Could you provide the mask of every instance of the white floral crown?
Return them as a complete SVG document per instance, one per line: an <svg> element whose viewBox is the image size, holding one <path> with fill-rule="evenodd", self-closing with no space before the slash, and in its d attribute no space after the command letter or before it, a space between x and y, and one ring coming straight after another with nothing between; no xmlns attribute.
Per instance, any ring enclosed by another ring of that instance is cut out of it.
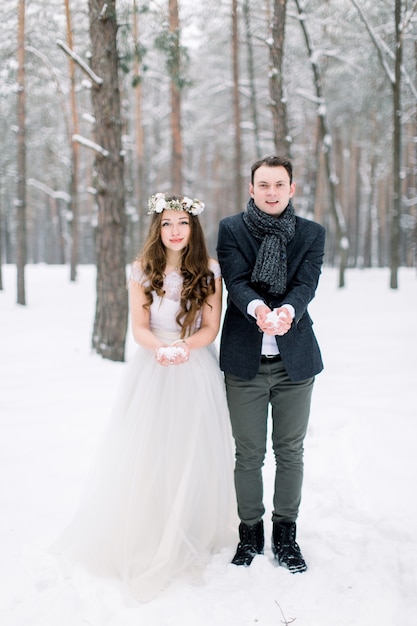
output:
<svg viewBox="0 0 417 626"><path fill-rule="evenodd" d="M191 199L184 196L183 198L166 200L166 193L157 193L149 197L148 204L148 214L154 213L160 213L165 210L169 210L186 211L193 215L198 215L204 211L205 204L197 199Z"/></svg>

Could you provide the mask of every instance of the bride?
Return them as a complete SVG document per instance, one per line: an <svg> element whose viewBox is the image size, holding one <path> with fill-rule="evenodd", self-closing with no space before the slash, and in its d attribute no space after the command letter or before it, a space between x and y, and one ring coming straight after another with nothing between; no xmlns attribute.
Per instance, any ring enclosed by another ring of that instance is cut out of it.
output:
<svg viewBox="0 0 417 626"><path fill-rule="evenodd" d="M120 578L140 601L149 601L173 580L182 577L195 581L199 579L210 556L235 542L236 507L233 483L233 447L223 380L214 344L220 325L222 293L222 281L218 263L209 257L198 215L205 206L197 200L157 194L149 199L149 211L152 215L149 232L142 254L133 263L129 286L130 312L133 337L139 346L128 366L111 415L108 431L78 512L59 542L60 551L99 575Z"/></svg>

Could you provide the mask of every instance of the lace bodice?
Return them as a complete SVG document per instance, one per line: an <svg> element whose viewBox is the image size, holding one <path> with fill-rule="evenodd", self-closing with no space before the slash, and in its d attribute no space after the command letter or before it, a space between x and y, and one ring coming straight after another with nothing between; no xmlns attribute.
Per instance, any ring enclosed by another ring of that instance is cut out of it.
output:
<svg viewBox="0 0 417 626"><path fill-rule="evenodd" d="M166 293L162 298L153 292L153 301L150 308L151 319L150 324L152 330L158 331L179 332L180 328L176 321L176 317L179 309L179 305L183 281L182 275L175 270L165 276L163 287ZM138 262L132 266L131 275L131 279L140 284L146 284L146 278ZM220 267L217 261L210 259L210 268L213 272L215 278L219 278L221 275ZM201 313L196 321L195 330L201 326Z"/></svg>
<svg viewBox="0 0 417 626"><path fill-rule="evenodd" d="M178 303L180 300L181 293L183 282L182 276L176 271L172 271L167 275L165 276L164 283L165 297Z"/></svg>

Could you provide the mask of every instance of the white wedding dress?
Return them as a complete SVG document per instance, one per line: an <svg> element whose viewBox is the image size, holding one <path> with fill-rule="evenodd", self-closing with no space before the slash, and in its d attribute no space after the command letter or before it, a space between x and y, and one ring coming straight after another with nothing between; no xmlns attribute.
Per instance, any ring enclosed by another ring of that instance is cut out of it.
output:
<svg viewBox="0 0 417 626"><path fill-rule="evenodd" d="M211 345L191 352L189 362L176 366L163 367L156 362L153 352L139 347L129 363L111 415L108 432L79 510L58 544L59 550L97 574L121 578L140 601L149 601L172 580L183 577L197 581L211 555L236 542L237 515L233 481L233 446L223 379L218 363L215 347ZM179 336L179 328L175 322L182 282L180 274L173 272L164 279L165 296L161 299L155 295L151 308L151 326L154 332L169 343ZM133 267L131 280L141 281L140 269ZM220 276L220 268L216 262L211 262L215 276Z"/></svg>

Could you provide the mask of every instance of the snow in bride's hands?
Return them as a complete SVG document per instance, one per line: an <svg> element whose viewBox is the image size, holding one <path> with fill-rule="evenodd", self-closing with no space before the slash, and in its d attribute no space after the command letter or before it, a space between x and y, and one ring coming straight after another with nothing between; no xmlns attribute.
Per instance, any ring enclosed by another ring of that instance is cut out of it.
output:
<svg viewBox="0 0 417 626"><path fill-rule="evenodd" d="M176 362L178 357L186 358L186 351L182 347L178 346L163 346L158 348L156 353L157 357L157 360L165 359L172 363Z"/></svg>

